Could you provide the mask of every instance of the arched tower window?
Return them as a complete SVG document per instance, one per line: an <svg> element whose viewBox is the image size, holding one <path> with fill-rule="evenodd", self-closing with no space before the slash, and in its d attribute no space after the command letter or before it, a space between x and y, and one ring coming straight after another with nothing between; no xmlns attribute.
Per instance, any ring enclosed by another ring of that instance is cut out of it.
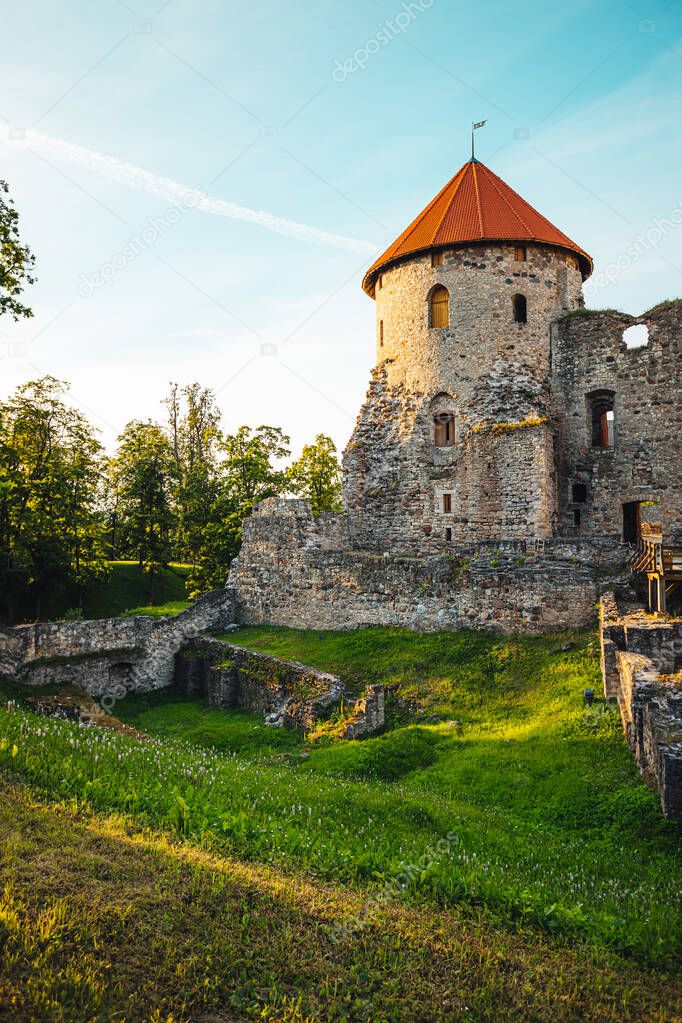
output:
<svg viewBox="0 0 682 1023"><path fill-rule="evenodd" d="M527 323L527 300L525 295L521 294L515 294L512 299L513 305L514 321L518 323Z"/></svg>
<svg viewBox="0 0 682 1023"><path fill-rule="evenodd" d="M429 312L430 326L433 328L441 328L449 326L449 291L444 287L439 285L432 290L429 302Z"/></svg>

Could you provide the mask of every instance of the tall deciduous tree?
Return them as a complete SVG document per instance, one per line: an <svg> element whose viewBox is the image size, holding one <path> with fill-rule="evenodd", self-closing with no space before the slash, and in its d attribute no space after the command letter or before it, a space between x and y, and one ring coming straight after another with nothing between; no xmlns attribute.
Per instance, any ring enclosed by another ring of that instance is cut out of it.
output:
<svg viewBox="0 0 682 1023"><path fill-rule="evenodd" d="M168 564L172 556L172 533L175 523L172 505L172 492L178 475L172 447L168 437L159 425L150 421L143 422L135 420L129 423L120 437L116 455L112 462L112 479L115 492L119 551L134 556L150 576L150 602L155 600L155 579L159 568Z"/></svg>
<svg viewBox="0 0 682 1023"><path fill-rule="evenodd" d="M63 401L68 385L49 376L23 385L10 399L0 405L0 597L6 616L12 619L17 612L24 612L29 600L35 617L40 617L46 595L60 592L79 597L85 582L104 571L104 533L101 510L103 464L101 447L91 426L83 416Z"/></svg>
<svg viewBox="0 0 682 1023"><path fill-rule="evenodd" d="M12 200L6 197L9 192L8 183L0 178L0 314L9 313L16 321L21 317L29 317L33 315L31 309L20 302L18 297L26 284L31 284L36 281L32 273L35 259L29 247L21 244L19 232L19 215Z"/></svg>
<svg viewBox="0 0 682 1023"><path fill-rule="evenodd" d="M217 445L223 456L217 467L216 495L213 502L208 522L203 532L203 541L199 552L198 565L190 579L191 595L224 584L231 560L238 552L241 541L242 523L258 502L268 497L282 494L286 487L286 471L276 464L290 455L289 439L279 427L261 426L253 430L247 426L242 426L233 434L229 434Z"/></svg>
<svg viewBox="0 0 682 1023"><path fill-rule="evenodd" d="M291 465L287 472L288 487L293 493L309 501L315 516L325 511L341 511L341 472L333 439L318 433L314 443L304 446L300 458Z"/></svg>
<svg viewBox="0 0 682 1023"><path fill-rule="evenodd" d="M196 382L181 388L173 383L168 397L164 403L168 411L170 436L176 468L176 484L174 492L174 502L177 519L174 542L177 559L197 564L205 533L211 523L212 506L217 496L217 444L220 437L219 425L220 415L212 390L203 388Z"/></svg>

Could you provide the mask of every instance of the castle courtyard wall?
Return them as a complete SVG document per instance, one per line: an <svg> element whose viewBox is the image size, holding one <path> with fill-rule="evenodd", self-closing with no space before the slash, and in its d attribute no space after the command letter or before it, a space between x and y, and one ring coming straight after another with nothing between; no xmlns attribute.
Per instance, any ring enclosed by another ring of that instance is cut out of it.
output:
<svg viewBox="0 0 682 1023"><path fill-rule="evenodd" d="M584 625L593 620L600 589L622 579L625 570L621 546L606 539L602 544L587 544L561 539L475 542L456 547L451 553L417 557L388 551L382 554L350 548L340 549L334 542L345 529L345 516L322 516L315 521L306 502L270 499L261 503L244 525L244 542L239 556L233 563L228 583L235 593L235 615L240 624L273 624L299 628L349 629L371 625L392 625L422 631L474 628L504 632L535 632Z"/></svg>

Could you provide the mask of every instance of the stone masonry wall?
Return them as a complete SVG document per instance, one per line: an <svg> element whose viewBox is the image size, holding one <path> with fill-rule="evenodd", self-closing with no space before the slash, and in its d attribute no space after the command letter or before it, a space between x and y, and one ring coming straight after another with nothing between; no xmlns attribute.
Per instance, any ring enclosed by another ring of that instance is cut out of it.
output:
<svg viewBox="0 0 682 1023"><path fill-rule="evenodd" d="M594 313L566 316L552 327L552 419L557 435L559 529L565 535L622 534L624 502L658 501L653 517L663 523L665 539L682 542L682 321L682 301L664 303L638 318L618 313ZM615 393L615 443L613 447L593 447L588 395L601 389ZM647 346L628 349L622 335L625 329L635 324L647 324L650 338ZM588 501L577 504L572 501L572 484L585 484ZM581 520L579 528L574 527L573 511L580 508Z"/></svg>
<svg viewBox="0 0 682 1023"><path fill-rule="evenodd" d="M242 624L277 624L300 628L348 629L368 625L394 625L419 630L478 628L507 632L537 631L583 625L593 619L599 590L621 578L625 568L620 547L611 543L583 545L570 540L477 542L454 548L451 555L411 556L386 552L380 554L335 546L344 515L314 519L306 502L270 499L261 503L244 525L244 542L239 556L232 564L229 582L235 593L235 617ZM327 542L330 529L336 542Z"/></svg>
<svg viewBox="0 0 682 1023"><path fill-rule="evenodd" d="M540 412L535 393L546 389L549 372L549 322L564 311L582 306L582 278L575 256L547 246L527 245L527 261L515 261L513 245L479 244L444 252L444 266L432 267L430 254L418 255L383 272L376 290L377 365L390 358L388 385L434 394L442 390L454 390L459 398L462 416L473 423L497 417L508 418L511 397L524 401L519 416ZM450 295L450 327L433 329L429 325L429 295L437 284L447 288ZM527 296L528 323L514 323L512 296L519 293ZM384 342L381 346L381 322Z"/></svg>
<svg viewBox="0 0 682 1023"><path fill-rule="evenodd" d="M188 692L207 696L211 705L219 707L240 707L249 711L262 714L274 724L281 724L287 727L309 729L317 722L324 719L345 694L344 684L339 677L297 663L234 645L223 640L206 637L194 641L176 656L175 681Z"/></svg>
<svg viewBox="0 0 682 1023"><path fill-rule="evenodd" d="M605 696L617 699L626 740L646 781L659 792L663 812L668 816L682 821L682 619L657 619L638 610L621 609L611 592L602 597L600 612L601 661Z"/></svg>
<svg viewBox="0 0 682 1023"><path fill-rule="evenodd" d="M130 691L147 691L168 685L172 680L175 654L188 640L209 629L223 627L233 622L233 599L229 590L218 590L203 596L185 611L174 617L156 619L148 616L139 616L74 622L58 621L8 628L0 625L0 674L26 684L39 686L56 682L62 684L73 683L96 697L113 692L121 696Z"/></svg>
<svg viewBox="0 0 682 1023"><path fill-rule="evenodd" d="M433 421L437 412L459 409L455 398L442 392L434 398L389 385L386 363L375 371L366 402L344 456L344 498L353 545L361 549L379 551L394 549L407 553L435 553L469 541L472 535L481 539L551 537L554 500L554 441L546 417L530 416L526 419L466 426L457 411L457 442L453 446L439 447L434 444ZM450 495L450 510L446 510L444 495Z"/></svg>
<svg viewBox="0 0 682 1023"><path fill-rule="evenodd" d="M205 637L194 641L176 655L175 680L187 693L207 696L210 704L217 707L239 707L264 715L267 723L311 731L317 723L325 720L347 694L346 686L339 677L298 663L248 649L215 638ZM355 702L340 734L342 738L353 739L376 733L385 726L384 686L378 685L368 686L365 696Z"/></svg>

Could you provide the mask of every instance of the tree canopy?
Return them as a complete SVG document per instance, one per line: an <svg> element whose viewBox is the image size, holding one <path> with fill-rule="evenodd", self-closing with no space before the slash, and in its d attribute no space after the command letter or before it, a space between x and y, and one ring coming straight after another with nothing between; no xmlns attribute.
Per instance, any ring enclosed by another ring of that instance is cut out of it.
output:
<svg viewBox="0 0 682 1023"><path fill-rule="evenodd" d="M11 618L30 601L36 618L40 616L44 596L52 587L79 589L88 579L104 570L104 526L102 511L104 461L101 446L92 427L82 414L64 402L68 386L50 375L19 387L15 394L0 405L0 597L6 616Z"/></svg>
<svg viewBox="0 0 682 1023"><path fill-rule="evenodd" d="M24 286L36 282L32 272L35 258L28 246L21 244L19 232L19 215L11 198L6 198L10 192L6 180L0 179L0 315L7 313L12 316L15 321L22 317L29 317L33 315L29 307L21 303L18 296L22 293Z"/></svg>

